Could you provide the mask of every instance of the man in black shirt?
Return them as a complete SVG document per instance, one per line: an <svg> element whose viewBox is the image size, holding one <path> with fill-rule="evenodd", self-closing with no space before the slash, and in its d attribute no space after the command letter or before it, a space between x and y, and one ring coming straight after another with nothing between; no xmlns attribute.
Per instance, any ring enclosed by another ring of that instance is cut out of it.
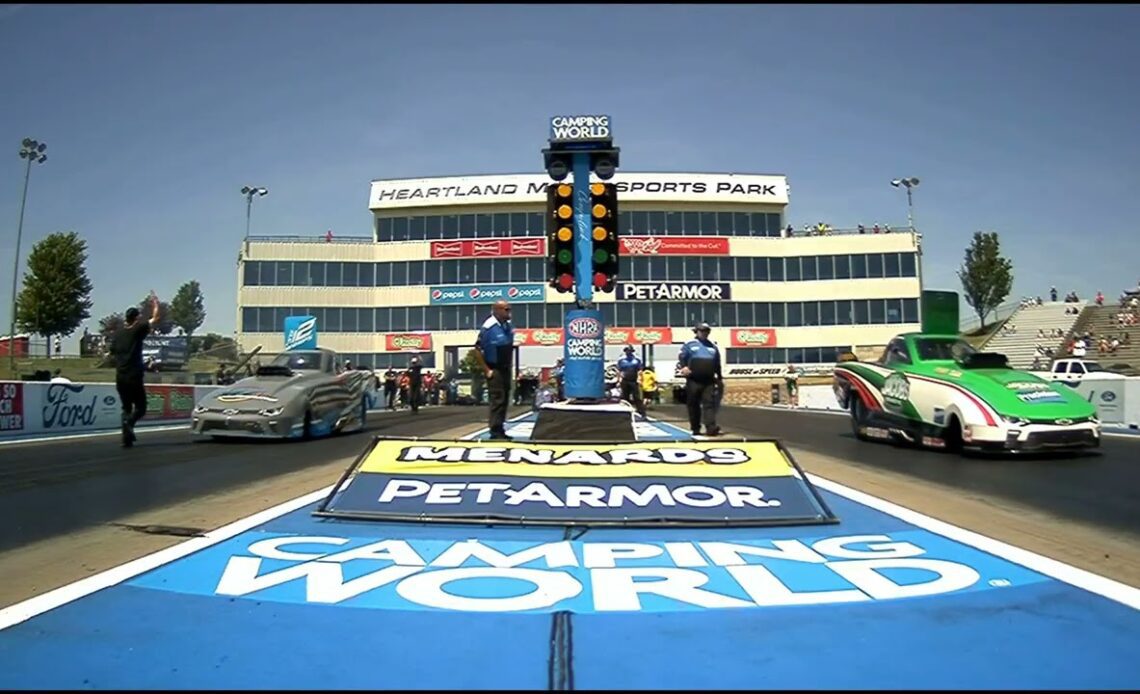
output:
<svg viewBox="0 0 1140 694"><path fill-rule="evenodd" d="M122 407L122 445L130 448L137 439L134 432L135 424L145 416L147 406L144 379L143 341L160 318L159 304L156 295L151 292L151 316L149 321L141 321L138 307L129 307L124 314L125 324L114 333L109 350L114 360L116 371L116 386Z"/></svg>
<svg viewBox="0 0 1140 694"><path fill-rule="evenodd" d="M422 395L422 365L418 357L412 357L408 371L409 379L409 399L413 413L417 413Z"/></svg>

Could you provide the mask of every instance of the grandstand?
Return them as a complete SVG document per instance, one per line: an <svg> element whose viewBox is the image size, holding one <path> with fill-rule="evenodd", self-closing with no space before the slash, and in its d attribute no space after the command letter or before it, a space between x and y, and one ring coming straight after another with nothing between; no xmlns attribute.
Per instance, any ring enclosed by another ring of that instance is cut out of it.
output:
<svg viewBox="0 0 1140 694"><path fill-rule="evenodd" d="M1069 334L1080 316L1064 312L1074 307L1084 309L1087 302L1046 302L1039 305L1034 304L1018 308L990 338L983 346L984 351L1005 354L1012 368L1027 369L1032 366L1036 353L1036 345L1041 344L1054 349L1055 357L1068 356L1060 354L1061 337L1038 337L1038 331L1043 329L1048 336L1057 328Z"/></svg>
<svg viewBox="0 0 1140 694"><path fill-rule="evenodd" d="M1066 336L1066 343L1069 337L1091 333L1093 339L1086 355L1086 359L1098 361L1104 367L1119 364L1127 364L1135 368L1140 368L1140 324L1122 327L1118 324L1117 315L1125 310L1116 305L1108 305L1102 306L1090 305L1085 307L1072 328L1072 334ZM1101 353L1097 351L1097 344L1101 336L1120 337L1127 333L1130 339L1129 344L1121 344L1113 353ZM1058 352L1056 357L1066 357L1070 355Z"/></svg>

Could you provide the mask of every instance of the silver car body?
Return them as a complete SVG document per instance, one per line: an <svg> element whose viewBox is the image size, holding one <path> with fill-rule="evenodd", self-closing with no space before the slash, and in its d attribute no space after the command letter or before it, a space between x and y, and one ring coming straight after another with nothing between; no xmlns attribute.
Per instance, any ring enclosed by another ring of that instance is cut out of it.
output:
<svg viewBox="0 0 1140 694"><path fill-rule="evenodd" d="M200 400L192 413L192 433L199 436L273 438L309 438L364 430L369 391L373 389L374 378L369 371L359 370L339 371L336 352L326 349L288 351L279 355L267 366L260 367L256 375L218 389Z"/></svg>

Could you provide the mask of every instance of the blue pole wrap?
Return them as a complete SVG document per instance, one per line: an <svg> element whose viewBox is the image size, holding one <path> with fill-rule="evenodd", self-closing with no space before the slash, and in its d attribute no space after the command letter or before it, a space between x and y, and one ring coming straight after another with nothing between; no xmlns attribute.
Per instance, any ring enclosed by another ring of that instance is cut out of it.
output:
<svg viewBox="0 0 1140 694"><path fill-rule="evenodd" d="M567 312L564 324L564 367L563 376L564 394L566 398L601 399L604 394L604 340L605 330L600 310L588 309L576 309Z"/></svg>

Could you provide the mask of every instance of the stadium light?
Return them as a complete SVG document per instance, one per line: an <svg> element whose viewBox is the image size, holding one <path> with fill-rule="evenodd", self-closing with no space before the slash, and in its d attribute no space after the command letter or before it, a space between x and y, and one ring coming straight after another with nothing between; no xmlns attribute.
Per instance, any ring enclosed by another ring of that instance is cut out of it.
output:
<svg viewBox="0 0 1140 694"><path fill-rule="evenodd" d="M250 229L250 221L252 200L255 195L264 196L269 192L267 188L261 187L243 186L241 190L242 194L247 198L247 223L246 227L245 240L248 241Z"/></svg>
<svg viewBox="0 0 1140 694"><path fill-rule="evenodd" d="M22 239L22 231L31 166L34 163L42 163L46 161L46 144L30 138L24 138L21 143L19 157L26 160L26 170L18 225L12 284L10 327L8 339L8 347L11 370L15 378L15 333L18 277L19 271L20 248Z"/></svg>
<svg viewBox="0 0 1140 694"><path fill-rule="evenodd" d="M891 185L897 188L902 187L906 188L908 204L908 225L912 231L914 230L913 211L912 189L918 186L920 182L919 178L913 177L907 178L896 178L891 181Z"/></svg>
<svg viewBox="0 0 1140 694"><path fill-rule="evenodd" d="M916 232L914 225L912 190L919 185L920 180L915 177L893 179L890 184L896 188L905 187L907 193L908 209L908 225L914 237L916 252L916 272L919 285L920 296L917 305L917 317L921 325L923 315L923 310L921 294L923 283L922 262L923 258L922 245L922 235Z"/></svg>

